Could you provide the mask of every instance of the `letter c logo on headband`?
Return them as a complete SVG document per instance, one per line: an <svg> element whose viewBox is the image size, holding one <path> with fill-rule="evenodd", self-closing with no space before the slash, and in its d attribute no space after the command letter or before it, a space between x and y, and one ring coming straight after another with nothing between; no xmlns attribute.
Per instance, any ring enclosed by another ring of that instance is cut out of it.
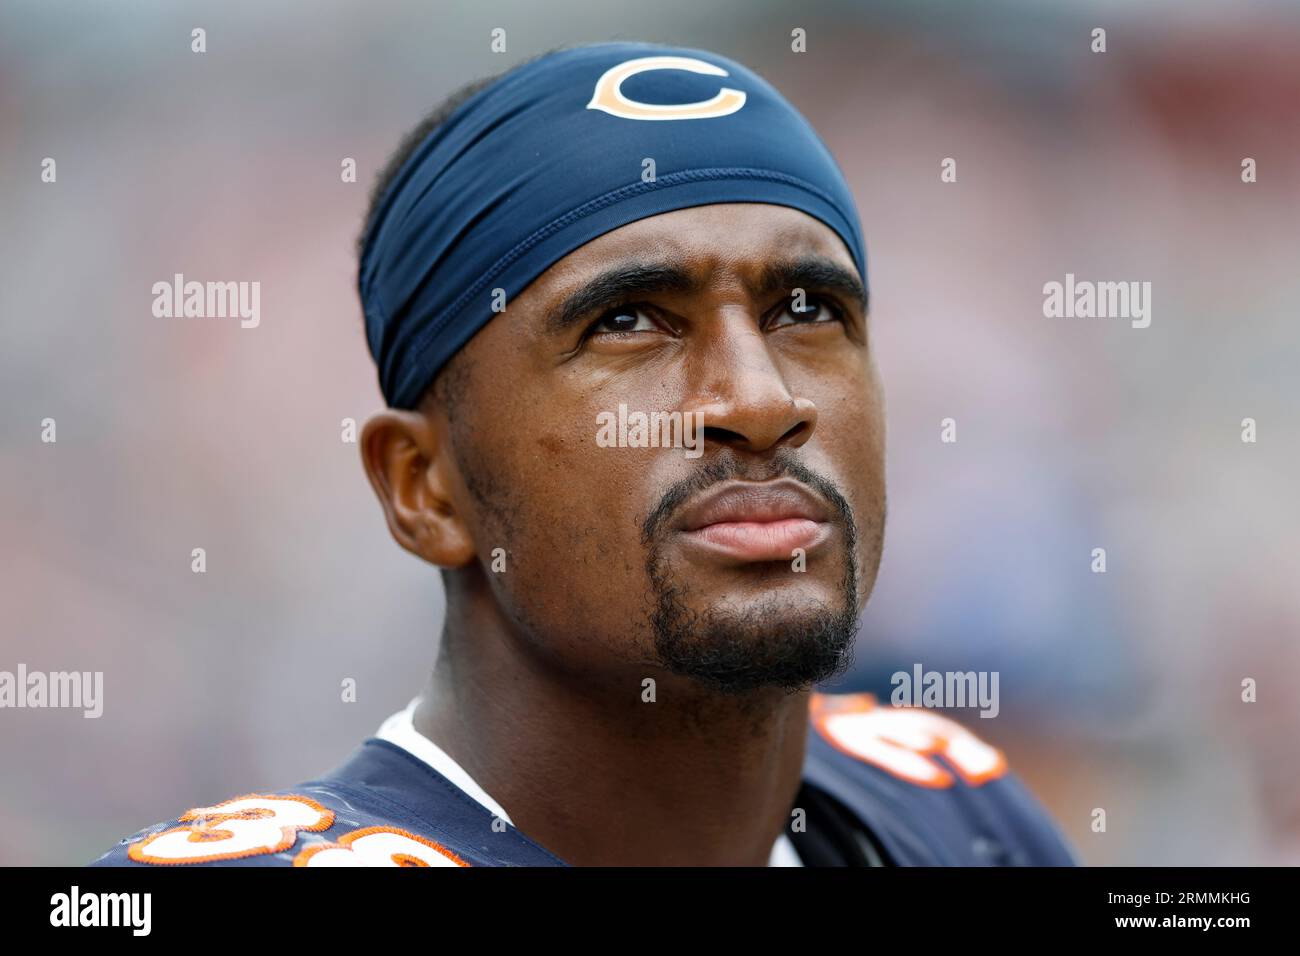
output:
<svg viewBox="0 0 1300 956"><path fill-rule="evenodd" d="M721 117L734 113L744 105L747 95L743 92L725 86L710 100L674 105L645 104L631 99L622 93L621 86L625 80L640 73L657 70L681 70L705 75L728 76L727 71L717 66L695 58L672 56L653 56L628 60L607 70L597 81L592 99L587 105L587 109L597 109L621 118L635 120L674 120Z"/></svg>

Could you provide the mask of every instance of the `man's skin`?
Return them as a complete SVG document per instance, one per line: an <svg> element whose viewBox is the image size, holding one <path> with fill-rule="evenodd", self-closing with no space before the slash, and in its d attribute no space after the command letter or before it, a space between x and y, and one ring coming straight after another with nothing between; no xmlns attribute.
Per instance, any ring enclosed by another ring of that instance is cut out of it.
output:
<svg viewBox="0 0 1300 956"><path fill-rule="evenodd" d="M760 288L766 269L814 256L861 280L842 240L822 222L791 207L733 202L673 211L625 225L584 245L551 267L484 327L455 358L454 414L434 399L417 411L385 410L366 423L362 441L363 461L397 542L445 572L447 615L438 659L415 716L415 728L441 746L505 808L518 828L572 865L766 865L773 843L789 824L804 757L809 684L832 670L799 676L804 656L782 665L783 655L840 613L855 619L876 582L885 514L883 397L862 299L803 280ZM772 487L778 479L821 507L815 519L738 528L735 547L713 545L685 518L706 493ZM624 403L633 411L704 412L704 456L689 459L681 448L609 448L596 445L598 415ZM592 311L559 328L560 306L600 273L630 263L677 267L699 286L689 291L665 279L629 298L642 307ZM723 661L720 680L669 671L656 644L655 612L668 604L684 660ZM838 672L848 663L852 630L835 645ZM806 571L792 570L791 541L806 548ZM808 312L791 309L794 286L805 289ZM491 571L496 548L506 551L506 571ZM790 478L791 469L820 481L820 488ZM645 700L646 679L654 680L654 702ZM828 493L852 513L847 521Z"/></svg>

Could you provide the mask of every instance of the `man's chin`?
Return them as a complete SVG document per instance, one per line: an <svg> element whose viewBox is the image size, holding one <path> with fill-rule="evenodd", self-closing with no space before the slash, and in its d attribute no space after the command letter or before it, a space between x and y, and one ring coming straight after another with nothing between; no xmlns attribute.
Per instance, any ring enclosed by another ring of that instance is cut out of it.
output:
<svg viewBox="0 0 1300 956"><path fill-rule="evenodd" d="M856 603L849 594L839 594L842 604L794 599L771 594L760 600L736 603L720 603L696 610L674 593L663 594L651 621L658 660L671 673L694 679L720 692L741 694L767 687L795 691L840 675L851 666L857 623Z"/></svg>

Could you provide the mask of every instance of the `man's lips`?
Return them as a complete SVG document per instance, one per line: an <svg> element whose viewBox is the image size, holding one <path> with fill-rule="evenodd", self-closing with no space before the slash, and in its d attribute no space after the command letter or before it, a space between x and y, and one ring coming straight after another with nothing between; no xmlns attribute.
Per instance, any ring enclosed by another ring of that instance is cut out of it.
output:
<svg viewBox="0 0 1300 956"><path fill-rule="evenodd" d="M711 489L683 511L675 526L689 545L717 556L740 562L791 560L795 549L802 549L807 553L827 540L832 532L827 510L818 497L799 482L789 479L763 482L725 482Z"/></svg>

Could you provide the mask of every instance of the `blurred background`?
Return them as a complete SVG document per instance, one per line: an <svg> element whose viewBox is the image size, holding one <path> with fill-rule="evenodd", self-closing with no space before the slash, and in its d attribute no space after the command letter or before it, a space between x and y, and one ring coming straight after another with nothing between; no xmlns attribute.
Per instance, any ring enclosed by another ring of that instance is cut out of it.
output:
<svg viewBox="0 0 1300 956"><path fill-rule="evenodd" d="M381 408L354 287L354 242L373 176L402 134L451 89L562 43L635 38L701 47L738 59L769 78L812 121L847 173L866 229L875 343L888 397L890 510L881 575L864 619L855 673L835 689L888 693L895 669L999 670L1001 715L951 714L1006 753L1090 864L1300 864L1300 334L1300 3L1062 2L657 0L654 4L355 2L96 3L6 0L0 18L0 669L104 671L104 716L90 721L75 710L0 710L0 864L86 863L140 827L241 792L288 786L332 767L418 690L433 661L443 605L439 576L393 544L341 422ZM174 275L262 282L261 324L154 318L151 285ZM1152 282L1152 323L1043 317L1043 283L1079 279ZM956 419L958 442L940 443L940 420ZM340 681L357 680L357 702L340 705ZM1242 418L1258 421L1258 443L1241 442ZM1241 702L1242 679L1258 680L1258 703ZM506 29L507 53L490 52L490 30ZM939 181L943 158L957 159L957 183ZM207 53L190 52L192 28L207 30ZM357 159L358 183L340 181L343 158ZM57 444L40 442L42 419L57 420ZM57 160L57 184L40 182L43 158ZM193 547L206 548L207 573L191 573ZM807 53L790 52L792 29L807 30ZM1090 571L1095 547L1107 548L1107 574ZM1257 160L1258 183L1241 182L1243 158ZM1106 29L1107 53L1091 52L1093 28ZM1091 832L1092 809L1106 809L1106 833Z"/></svg>

